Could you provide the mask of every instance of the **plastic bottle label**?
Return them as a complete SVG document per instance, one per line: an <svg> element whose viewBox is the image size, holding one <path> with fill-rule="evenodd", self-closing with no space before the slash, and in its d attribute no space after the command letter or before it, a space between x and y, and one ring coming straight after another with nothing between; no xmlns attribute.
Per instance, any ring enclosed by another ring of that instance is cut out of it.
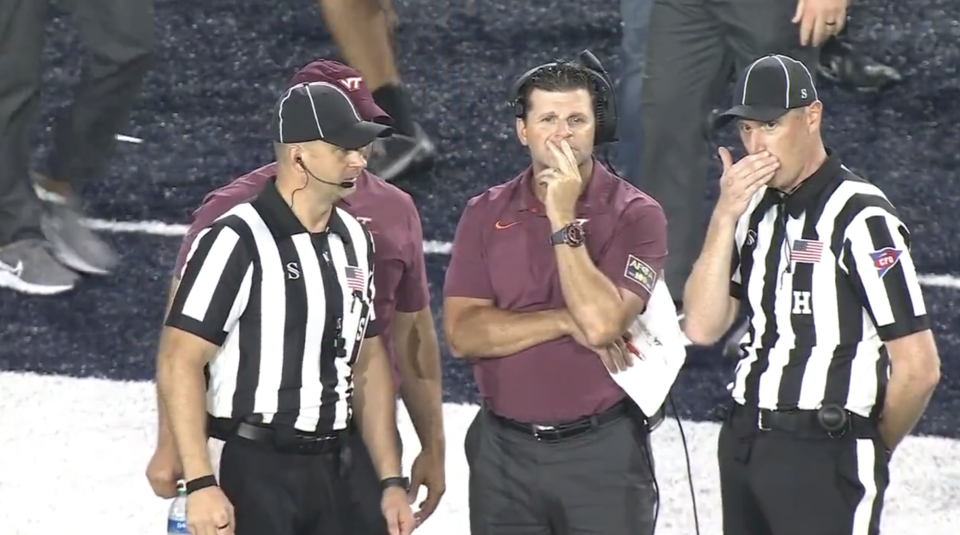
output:
<svg viewBox="0 0 960 535"><path fill-rule="evenodd" d="M172 519L168 519L168 529L167 527L168 534L187 534L189 533L186 520L180 520L170 518Z"/></svg>

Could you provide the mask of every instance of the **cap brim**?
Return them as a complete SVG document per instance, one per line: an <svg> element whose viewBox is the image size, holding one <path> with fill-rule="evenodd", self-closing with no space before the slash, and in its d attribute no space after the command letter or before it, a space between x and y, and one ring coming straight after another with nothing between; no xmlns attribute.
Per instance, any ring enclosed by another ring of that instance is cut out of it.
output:
<svg viewBox="0 0 960 535"><path fill-rule="evenodd" d="M335 135L325 139L325 141L341 148L349 150L355 150L364 147L368 145L378 138L391 136L394 130L389 126L368 121L362 121L352 125L343 131L339 132Z"/></svg>
<svg viewBox="0 0 960 535"><path fill-rule="evenodd" d="M786 114L789 110L784 108L767 106L759 106L739 105L733 107L716 117L714 124L716 128L723 127L733 120L738 119L750 120L760 122L767 122L774 121Z"/></svg>

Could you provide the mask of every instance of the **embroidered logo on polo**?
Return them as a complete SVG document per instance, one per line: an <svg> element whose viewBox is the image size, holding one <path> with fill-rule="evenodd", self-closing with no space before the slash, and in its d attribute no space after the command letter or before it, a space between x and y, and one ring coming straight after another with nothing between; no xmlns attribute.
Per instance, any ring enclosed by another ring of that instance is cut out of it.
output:
<svg viewBox="0 0 960 535"><path fill-rule="evenodd" d="M903 251L892 247L886 247L870 253L870 256L873 261L875 269L877 269L878 275L881 278L892 268L898 263Z"/></svg>
<svg viewBox="0 0 960 535"><path fill-rule="evenodd" d="M631 254L627 258L624 274L624 277L635 282L648 291L652 292L658 277L657 273L646 263L641 260L637 257Z"/></svg>
<svg viewBox="0 0 960 535"><path fill-rule="evenodd" d="M370 234L375 236L379 234L379 230L375 228L372 224L373 219L369 217L357 216L353 216Z"/></svg>

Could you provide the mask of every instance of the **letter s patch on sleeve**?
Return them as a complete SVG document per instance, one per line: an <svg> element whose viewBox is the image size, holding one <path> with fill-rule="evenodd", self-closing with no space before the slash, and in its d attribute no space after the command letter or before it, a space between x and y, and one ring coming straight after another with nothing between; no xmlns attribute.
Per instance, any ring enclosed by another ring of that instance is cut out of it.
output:
<svg viewBox="0 0 960 535"><path fill-rule="evenodd" d="M624 273L624 277L635 282L645 289L652 293L657 281L657 273L647 264L633 255L628 255Z"/></svg>

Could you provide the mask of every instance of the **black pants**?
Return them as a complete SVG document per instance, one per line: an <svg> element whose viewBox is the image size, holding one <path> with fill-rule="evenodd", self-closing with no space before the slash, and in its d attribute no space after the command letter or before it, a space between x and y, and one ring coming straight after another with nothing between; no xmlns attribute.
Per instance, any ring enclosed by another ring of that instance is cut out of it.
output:
<svg viewBox="0 0 960 535"><path fill-rule="evenodd" d="M723 515L723 534L731 535L878 535L884 493L888 485L889 475L885 451L876 432L845 435L837 439L813 432L798 433L774 430L759 431L756 418L730 416L721 428L718 451Z"/></svg>
<svg viewBox="0 0 960 535"><path fill-rule="evenodd" d="M652 535L655 497L649 440L641 424L628 416L582 435L557 442L545 442L505 427L485 409L481 409L468 430L465 442L466 457L469 467L469 515L472 535Z"/></svg>
<svg viewBox="0 0 960 535"><path fill-rule="evenodd" d="M50 159L48 172L53 179L69 181L76 190L81 179L100 179L106 172L107 159L115 142L115 136L128 122L131 111L139 100L142 80L154 48L154 0L67 0L79 29L81 45L85 54L80 83L73 104L58 115L54 130L54 144ZM29 129L38 111L41 88L41 66L48 0L3 0L0 4L0 162L0 246L26 234L38 234L40 222L39 204L33 190L29 175L30 163Z"/></svg>
<svg viewBox="0 0 960 535"><path fill-rule="evenodd" d="M814 75L819 51L799 46L799 26L791 23L798 0L652 0L641 100L641 177L627 177L657 200L663 208L668 220L668 241L671 253L667 259L665 277L672 296L682 296L685 283L702 248L705 223L703 206L707 192L707 158L717 159L716 153L707 153L707 115L716 104L729 107L729 102L720 101L732 65L742 68L757 58L770 53L786 54L805 63Z"/></svg>
<svg viewBox="0 0 960 535"><path fill-rule="evenodd" d="M340 452L336 451L315 455L304 455L278 452L270 445L251 441L235 436L227 439L222 450L219 476L221 488L235 508L236 535L346 535L352 533L345 529L342 519L347 489L341 474Z"/></svg>
<svg viewBox="0 0 960 535"><path fill-rule="evenodd" d="M388 535L386 522L381 509L382 488L380 484L380 480L366 446L358 429L352 427L348 440L350 451L350 464L347 468L347 476L349 507L345 516L345 521L350 535ZM399 434L397 435L398 447L402 450Z"/></svg>

